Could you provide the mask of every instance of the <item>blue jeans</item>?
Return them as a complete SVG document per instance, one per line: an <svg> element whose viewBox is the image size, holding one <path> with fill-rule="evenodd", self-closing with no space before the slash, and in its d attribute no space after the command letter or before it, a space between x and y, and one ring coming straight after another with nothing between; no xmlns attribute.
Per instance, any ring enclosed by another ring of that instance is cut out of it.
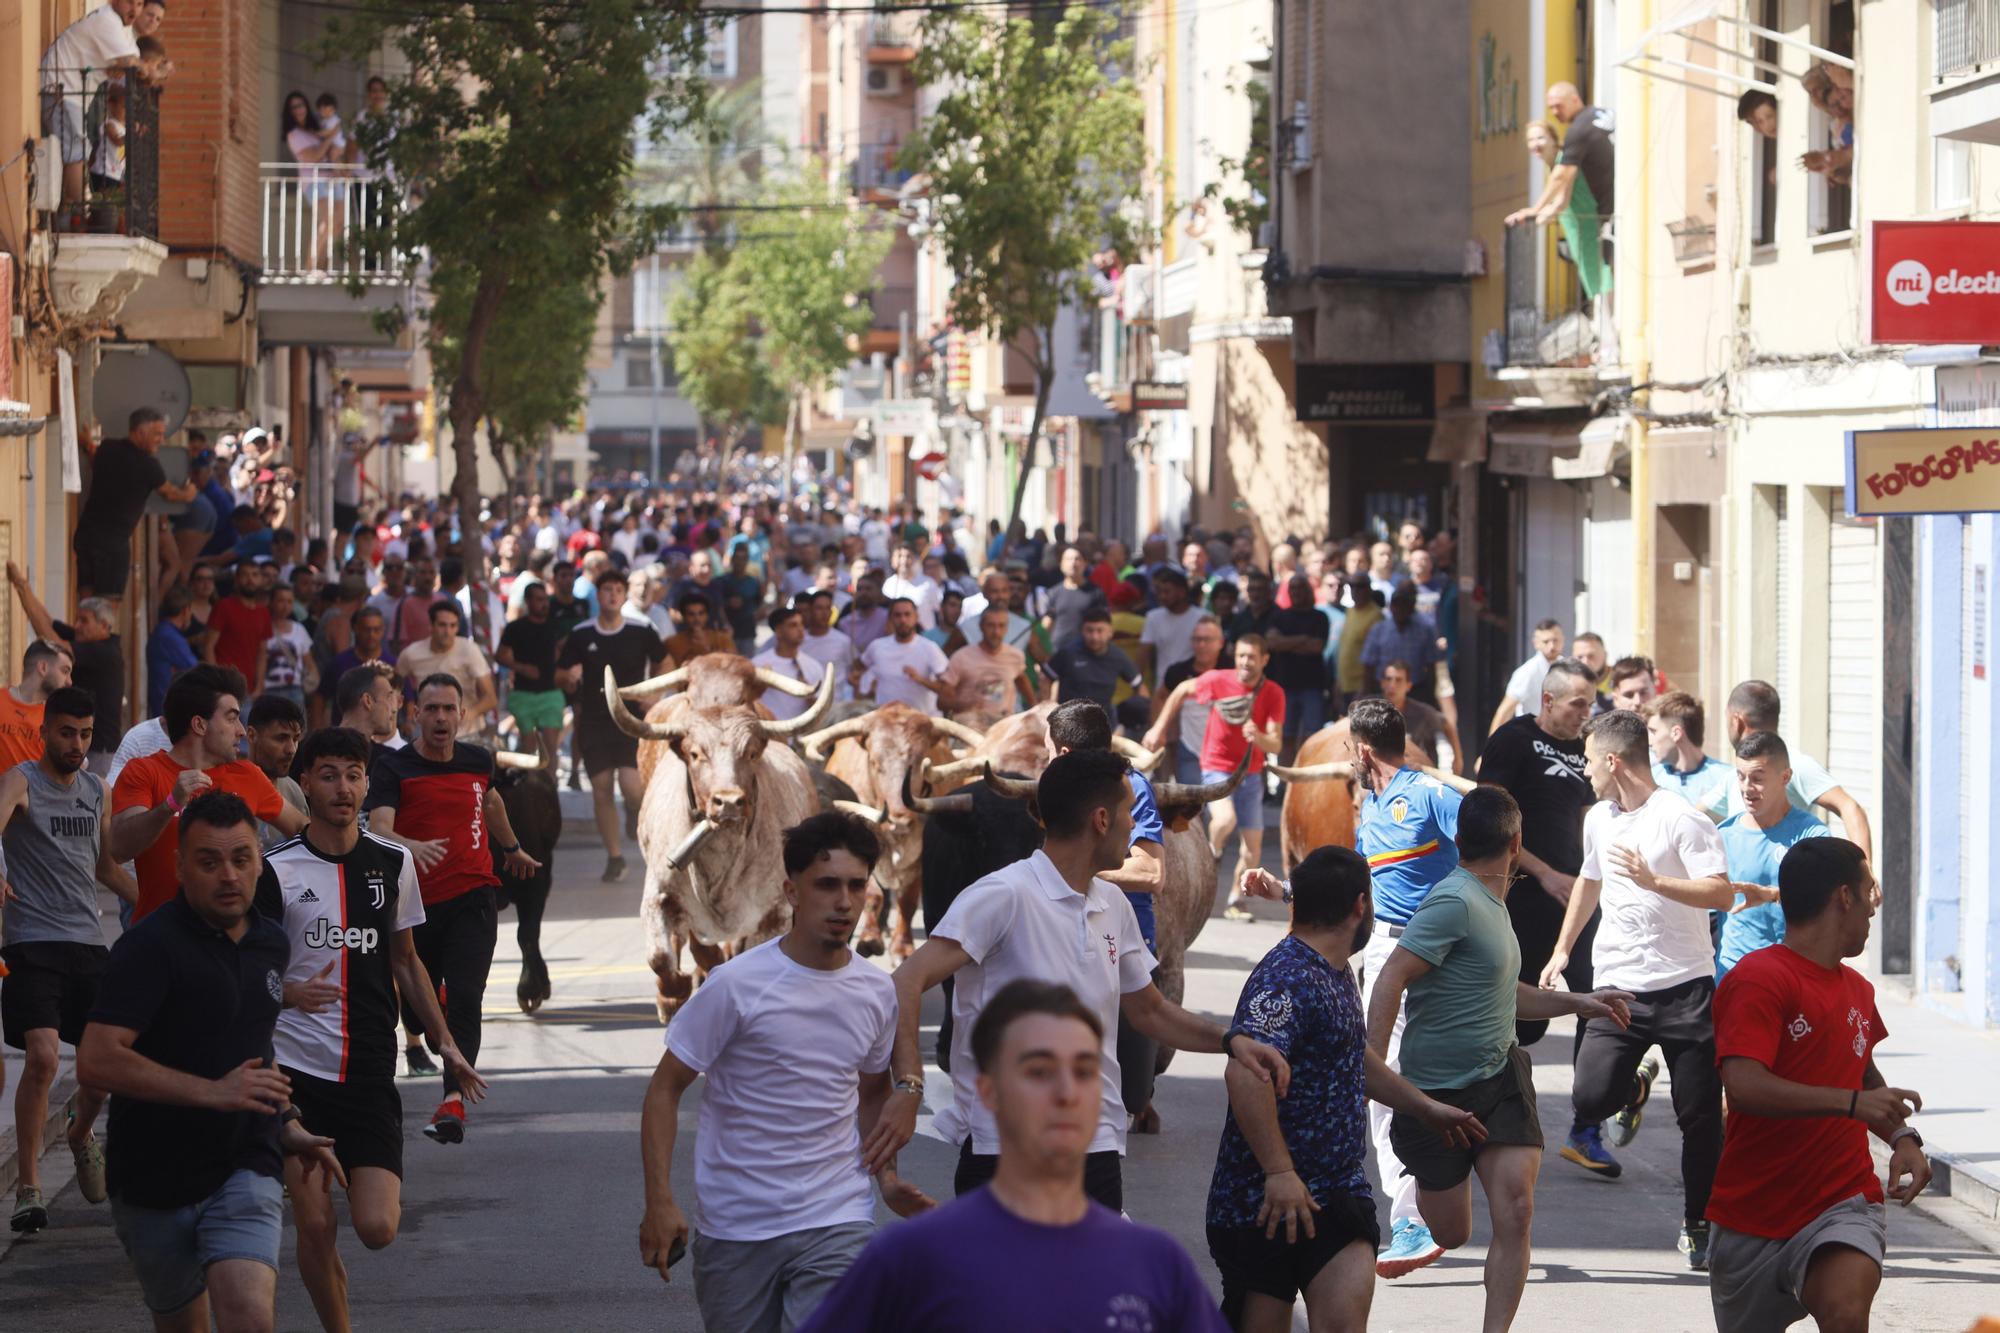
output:
<svg viewBox="0 0 2000 1333"><path fill-rule="evenodd" d="M205 1292L207 1268L213 1263L235 1259L253 1260L278 1270L283 1204L282 1181L242 1168L231 1174L214 1193L191 1205L165 1209L143 1207L112 1199L114 1228L134 1267L148 1308L159 1315L181 1310Z"/></svg>
<svg viewBox="0 0 2000 1333"><path fill-rule="evenodd" d="M1198 752L1188 749L1181 741L1175 740L1172 745L1175 780L1186 785L1197 785L1201 780L1201 771Z"/></svg>
<svg viewBox="0 0 2000 1333"><path fill-rule="evenodd" d="M1288 738L1306 738L1324 728L1327 716L1326 696L1322 689L1285 690L1286 715L1283 725L1283 734Z"/></svg>

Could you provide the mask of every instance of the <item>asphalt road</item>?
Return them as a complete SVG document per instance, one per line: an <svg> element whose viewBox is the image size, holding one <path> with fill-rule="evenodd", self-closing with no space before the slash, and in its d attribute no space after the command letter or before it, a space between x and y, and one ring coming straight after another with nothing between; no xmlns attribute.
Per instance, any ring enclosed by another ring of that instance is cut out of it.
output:
<svg viewBox="0 0 2000 1333"><path fill-rule="evenodd" d="M403 1233L390 1249L372 1254L346 1238L356 1328L390 1330L698 1329L685 1265L666 1286L637 1260L641 1195L637 1125L643 1089L661 1048L636 915L637 883L599 885L602 860L589 835L571 830L561 851L544 939L556 990L550 1006L530 1020L511 1003L518 958L507 913L488 1003L483 1071L496 1082L492 1097L473 1112L464 1146L437 1147L416 1132L435 1104L436 1084L403 1081L408 1139ZM1538 1187L1535 1264L1516 1327L1669 1331L1712 1328L1706 1286L1673 1249L1678 1221L1678 1137L1665 1114L1625 1153L1622 1181L1590 1179L1549 1152ZM26 1241L0 1234L0 1325L51 1331L146 1327L136 1286L112 1232L108 1207L85 1205L70 1184L66 1153L44 1158L55 1193L51 1229ZM1960 1231L1969 1215L1944 1202L1892 1212L1889 1275L1877 1308L1878 1326L1904 1333L1964 1333L1981 1313L2000 1312L2000 1237ZM1222 1111L1221 1057L1180 1055L1158 1086L1164 1133L1134 1139L1125 1170L1127 1206L1133 1218L1174 1232L1218 1291L1203 1239L1202 1214ZM1373 1324L1377 1330L1477 1327L1484 1224L1465 1249L1399 1282L1377 1284ZM1281 935L1275 919L1239 924L1213 919L1188 960L1188 1006L1226 1020L1249 965ZM1569 1034L1559 1027L1534 1050L1543 1121L1552 1131L1568 1123ZM949 1193L953 1149L921 1135L903 1155L903 1172L935 1195ZM317 1327L290 1258L290 1231L277 1304L281 1330ZM694 1116L687 1107L675 1177L689 1195Z"/></svg>

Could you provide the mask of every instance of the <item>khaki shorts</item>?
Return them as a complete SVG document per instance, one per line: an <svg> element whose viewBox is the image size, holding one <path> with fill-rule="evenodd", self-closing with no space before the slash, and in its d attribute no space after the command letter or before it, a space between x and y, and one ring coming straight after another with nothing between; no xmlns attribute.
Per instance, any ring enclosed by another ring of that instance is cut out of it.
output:
<svg viewBox="0 0 2000 1333"><path fill-rule="evenodd" d="M1857 1195L1831 1206L1790 1238L1770 1239L1712 1226L1709 1255L1711 1295L1718 1333L1755 1333L1784 1328L1808 1317L1800 1297L1813 1255L1824 1245L1843 1245L1866 1254L1880 1266L1886 1250L1885 1207Z"/></svg>

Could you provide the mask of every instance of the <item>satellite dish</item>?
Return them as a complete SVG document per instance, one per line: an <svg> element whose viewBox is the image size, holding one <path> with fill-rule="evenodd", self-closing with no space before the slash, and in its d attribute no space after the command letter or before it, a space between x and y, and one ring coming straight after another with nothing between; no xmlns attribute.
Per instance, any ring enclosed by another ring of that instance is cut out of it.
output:
<svg viewBox="0 0 2000 1333"><path fill-rule="evenodd" d="M93 381L91 406L106 439L124 436L131 412L145 406L163 412L169 436L181 430L191 407L190 380L178 359L155 346L117 345L104 347Z"/></svg>

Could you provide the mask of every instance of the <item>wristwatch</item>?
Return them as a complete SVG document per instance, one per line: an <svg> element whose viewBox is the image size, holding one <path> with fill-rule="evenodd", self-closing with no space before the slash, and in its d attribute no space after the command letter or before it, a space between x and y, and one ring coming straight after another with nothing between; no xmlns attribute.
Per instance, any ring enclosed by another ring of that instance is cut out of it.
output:
<svg viewBox="0 0 2000 1333"><path fill-rule="evenodd" d="M1293 902L1293 890L1291 881L1288 877L1280 882L1282 902L1289 905Z"/></svg>
<svg viewBox="0 0 2000 1333"><path fill-rule="evenodd" d="M893 1091L910 1093L921 1097L925 1089L924 1080L919 1076L907 1076L894 1080Z"/></svg>
<svg viewBox="0 0 2000 1333"><path fill-rule="evenodd" d="M503 855L510 855L520 850L521 845L517 842L510 845L504 845L495 844L496 849Z"/></svg>
<svg viewBox="0 0 2000 1333"><path fill-rule="evenodd" d="M1924 1145L1924 1140L1917 1129L1908 1125L1900 1126L1890 1137L1889 1144L1892 1150L1904 1139L1913 1139L1918 1147L1922 1149Z"/></svg>
<svg viewBox="0 0 2000 1333"><path fill-rule="evenodd" d="M1251 1034L1245 1029L1240 1027L1233 1027L1226 1031L1221 1043L1222 1051L1226 1058L1234 1058L1230 1050L1231 1041L1239 1036L1248 1038Z"/></svg>

